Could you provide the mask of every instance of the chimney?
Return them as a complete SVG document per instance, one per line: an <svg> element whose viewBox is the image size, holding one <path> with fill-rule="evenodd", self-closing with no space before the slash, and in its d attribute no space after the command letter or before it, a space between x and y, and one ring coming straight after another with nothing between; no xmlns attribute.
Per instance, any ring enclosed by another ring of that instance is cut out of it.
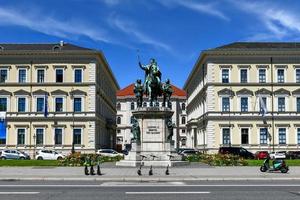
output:
<svg viewBox="0 0 300 200"><path fill-rule="evenodd" d="M61 47L64 46L64 41L62 40L61 39L60 44Z"/></svg>

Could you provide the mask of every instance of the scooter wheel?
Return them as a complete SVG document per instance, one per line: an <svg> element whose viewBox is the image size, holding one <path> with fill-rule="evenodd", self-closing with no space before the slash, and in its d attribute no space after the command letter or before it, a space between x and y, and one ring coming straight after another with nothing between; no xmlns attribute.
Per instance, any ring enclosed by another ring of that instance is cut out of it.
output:
<svg viewBox="0 0 300 200"><path fill-rule="evenodd" d="M260 169L261 172L266 172L267 170L268 169L264 166L261 166Z"/></svg>
<svg viewBox="0 0 300 200"><path fill-rule="evenodd" d="M281 168L280 172L281 170L281 173L287 173L289 171L285 168Z"/></svg>

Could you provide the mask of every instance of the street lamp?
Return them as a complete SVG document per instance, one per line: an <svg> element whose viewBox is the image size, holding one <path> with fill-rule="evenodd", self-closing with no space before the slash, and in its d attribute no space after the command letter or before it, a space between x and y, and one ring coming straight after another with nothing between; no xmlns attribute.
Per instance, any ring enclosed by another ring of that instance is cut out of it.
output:
<svg viewBox="0 0 300 200"><path fill-rule="evenodd" d="M74 154L75 153L75 149L74 146L75 145L74 141L75 143L74 138L74 120L75 122L74 116L75 112L74 114L75 110L74 98L73 88L73 86L71 92L71 97L73 101L73 110L72 115L73 119L73 123L72 138L72 148L71 153Z"/></svg>
<svg viewBox="0 0 300 200"><path fill-rule="evenodd" d="M34 147L33 158L35 158L36 150L36 134L34 134L33 137L34 143Z"/></svg>

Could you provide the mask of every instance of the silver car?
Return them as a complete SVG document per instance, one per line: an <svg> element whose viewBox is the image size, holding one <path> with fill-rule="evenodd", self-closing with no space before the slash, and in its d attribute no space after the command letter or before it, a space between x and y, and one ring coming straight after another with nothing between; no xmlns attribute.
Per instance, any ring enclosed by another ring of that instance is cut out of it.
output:
<svg viewBox="0 0 300 200"><path fill-rule="evenodd" d="M27 153L18 151L19 150L12 150L6 149L8 150L2 150L1 155L0 153L0 157L2 160L11 159L19 159L21 160L30 159L30 157Z"/></svg>

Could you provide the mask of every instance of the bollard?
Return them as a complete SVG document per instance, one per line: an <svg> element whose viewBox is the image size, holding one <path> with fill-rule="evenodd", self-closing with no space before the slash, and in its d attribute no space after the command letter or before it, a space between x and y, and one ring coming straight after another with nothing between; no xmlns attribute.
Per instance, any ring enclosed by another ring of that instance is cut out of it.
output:
<svg viewBox="0 0 300 200"><path fill-rule="evenodd" d="M89 175L88 164L88 158L85 158L84 167L85 165L84 169L84 173L85 175Z"/></svg>
<svg viewBox="0 0 300 200"><path fill-rule="evenodd" d="M97 175L101 176L102 175L100 167L101 160L98 158L96 159L98 159L97 164Z"/></svg>
<svg viewBox="0 0 300 200"><path fill-rule="evenodd" d="M90 164L91 162L90 167L90 175L95 175L95 172L93 167L94 163L92 159L91 160Z"/></svg>
<svg viewBox="0 0 300 200"><path fill-rule="evenodd" d="M153 175L153 171L152 166L151 164L149 172L149 176L152 176Z"/></svg>
<svg viewBox="0 0 300 200"><path fill-rule="evenodd" d="M165 172L166 175L169 175L169 165L168 163L167 168Z"/></svg>

